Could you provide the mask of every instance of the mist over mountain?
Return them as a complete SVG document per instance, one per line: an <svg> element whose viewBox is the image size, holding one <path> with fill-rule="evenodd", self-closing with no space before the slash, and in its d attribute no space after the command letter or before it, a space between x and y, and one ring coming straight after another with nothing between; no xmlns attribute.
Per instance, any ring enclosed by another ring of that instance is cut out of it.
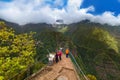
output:
<svg viewBox="0 0 120 80"><path fill-rule="evenodd" d="M19 2L16 0L0 0L0 18L4 19L8 21L17 23L21 25L27 24L32 22L33 23L51 23L51 24L55 22L57 18L58 19L63 19L64 21L64 23L69 24L81 21L87 19L93 22L97 22L103 24L116 25L120 25L120 11L119 9L120 5L120 1L118 0L105 1L101 0L100 1L96 0L92 1L80 0L20 0ZM99 4L100 3L102 4ZM114 6L111 6L112 5Z"/></svg>
<svg viewBox="0 0 120 80"><path fill-rule="evenodd" d="M103 24L91 22L90 20L83 20L83 21L75 23L69 24L70 25L66 24L63 25L68 27L68 29L67 33L71 33L70 34L74 32L74 31L78 29L78 27L83 27L81 26L88 27L99 27L104 29L108 31L113 35L117 37L119 37L120 33L120 26L113 26L106 24L103 25ZM33 23L30 23L25 25L21 25L14 23L10 22L0 19L0 21L4 21L9 27L11 27L16 31L18 32L16 33L26 32L30 32L31 31L35 32L39 32L49 29L47 30L51 29L49 30L55 30L55 28L51 25L53 24L41 23L35 23L37 24Z"/></svg>
<svg viewBox="0 0 120 80"><path fill-rule="evenodd" d="M25 25L21 25L14 23L10 22L0 19L0 21L4 21L5 22L7 26L12 28L16 31L18 32L16 33L24 33L32 31L33 32L40 32L46 30L54 30L54 29L51 24L41 23L35 23L37 24L30 23Z"/></svg>

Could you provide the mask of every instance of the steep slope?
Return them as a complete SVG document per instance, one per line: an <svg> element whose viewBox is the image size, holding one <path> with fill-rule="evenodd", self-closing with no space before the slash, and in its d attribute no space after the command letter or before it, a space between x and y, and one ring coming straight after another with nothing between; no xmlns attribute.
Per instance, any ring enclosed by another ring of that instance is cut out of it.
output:
<svg viewBox="0 0 120 80"><path fill-rule="evenodd" d="M36 33L42 32L48 30L54 30L54 29L51 24L41 23L36 24L30 23L31 24L27 24L23 26L22 27L23 32L31 32L29 31L38 32Z"/></svg>
<svg viewBox="0 0 120 80"><path fill-rule="evenodd" d="M15 23L9 22L2 19L0 19L0 21L6 22L4 23L8 26L7 27L12 28L16 31L14 32L17 33L17 34L22 32L22 30L21 26Z"/></svg>
<svg viewBox="0 0 120 80"><path fill-rule="evenodd" d="M118 49L118 44L115 38L107 31L105 30L107 29L101 28L98 26L92 26L91 28L91 25L87 26L87 24L90 24L88 23L87 22L85 26L85 24L83 25L84 24L79 24L79 26L73 26L76 27L76 30L74 30L70 36L72 39L76 47L77 47L78 55L82 57L81 58L83 62L83 66L87 74L92 74L96 76L98 80L118 80L120 79L119 74L120 76L120 64L119 66L120 62L119 63L120 59L120 55ZM74 27L69 27L72 28Z"/></svg>
<svg viewBox="0 0 120 80"><path fill-rule="evenodd" d="M71 24L67 25L69 26L69 31L68 32L70 33L75 31L75 29L76 31L78 27L84 27L82 26L87 27L99 27L104 29L111 33L111 34L115 36L119 36L120 34L120 26L112 26L105 24L103 25L99 23L90 22L89 20L83 20L83 21L76 23Z"/></svg>

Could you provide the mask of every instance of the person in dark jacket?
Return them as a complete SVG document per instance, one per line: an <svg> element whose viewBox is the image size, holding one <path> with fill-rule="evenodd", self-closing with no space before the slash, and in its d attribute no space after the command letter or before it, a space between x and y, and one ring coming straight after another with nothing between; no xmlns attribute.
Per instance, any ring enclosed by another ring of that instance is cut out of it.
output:
<svg viewBox="0 0 120 80"><path fill-rule="evenodd" d="M55 60L57 64L58 61L58 55L56 51Z"/></svg>

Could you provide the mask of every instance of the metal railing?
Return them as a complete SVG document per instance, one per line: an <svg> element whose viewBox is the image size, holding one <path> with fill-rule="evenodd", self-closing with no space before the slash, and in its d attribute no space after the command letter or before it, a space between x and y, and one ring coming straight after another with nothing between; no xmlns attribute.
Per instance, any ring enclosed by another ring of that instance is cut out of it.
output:
<svg viewBox="0 0 120 80"><path fill-rule="evenodd" d="M9 79L10 80L22 80L20 79L24 80L28 77L32 75L33 73L33 68L35 64L36 66L36 63L34 63L31 65L26 69L16 74L16 75ZM73 63L78 74L80 78L80 80L88 80L86 76L85 75L85 74L80 67L78 63L72 53L70 51L69 56L70 58ZM43 61L48 59L46 55L45 57L40 60L39 62L45 62ZM49 51L48 50L48 52L49 52Z"/></svg>
<svg viewBox="0 0 120 80"><path fill-rule="evenodd" d="M81 80L89 80L85 75L85 74L80 67L78 63L72 53L70 51L69 55L73 63L78 74Z"/></svg>

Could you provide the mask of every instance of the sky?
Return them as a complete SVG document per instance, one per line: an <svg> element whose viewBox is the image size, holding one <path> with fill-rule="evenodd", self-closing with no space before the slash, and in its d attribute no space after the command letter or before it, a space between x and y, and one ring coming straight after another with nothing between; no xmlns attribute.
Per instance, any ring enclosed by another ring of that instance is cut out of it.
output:
<svg viewBox="0 0 120 80"><path fill-rule="evenodd" d="M104 24L108 24L114 26L120 25L120 0L0 0L0 18L5 20L8 21L20 24L20 25L24 25L30 23L44 23L53 24L58 19L63 19L65 24L69 24L79 22L87 19L91 21L92 22Z"/></svg>

